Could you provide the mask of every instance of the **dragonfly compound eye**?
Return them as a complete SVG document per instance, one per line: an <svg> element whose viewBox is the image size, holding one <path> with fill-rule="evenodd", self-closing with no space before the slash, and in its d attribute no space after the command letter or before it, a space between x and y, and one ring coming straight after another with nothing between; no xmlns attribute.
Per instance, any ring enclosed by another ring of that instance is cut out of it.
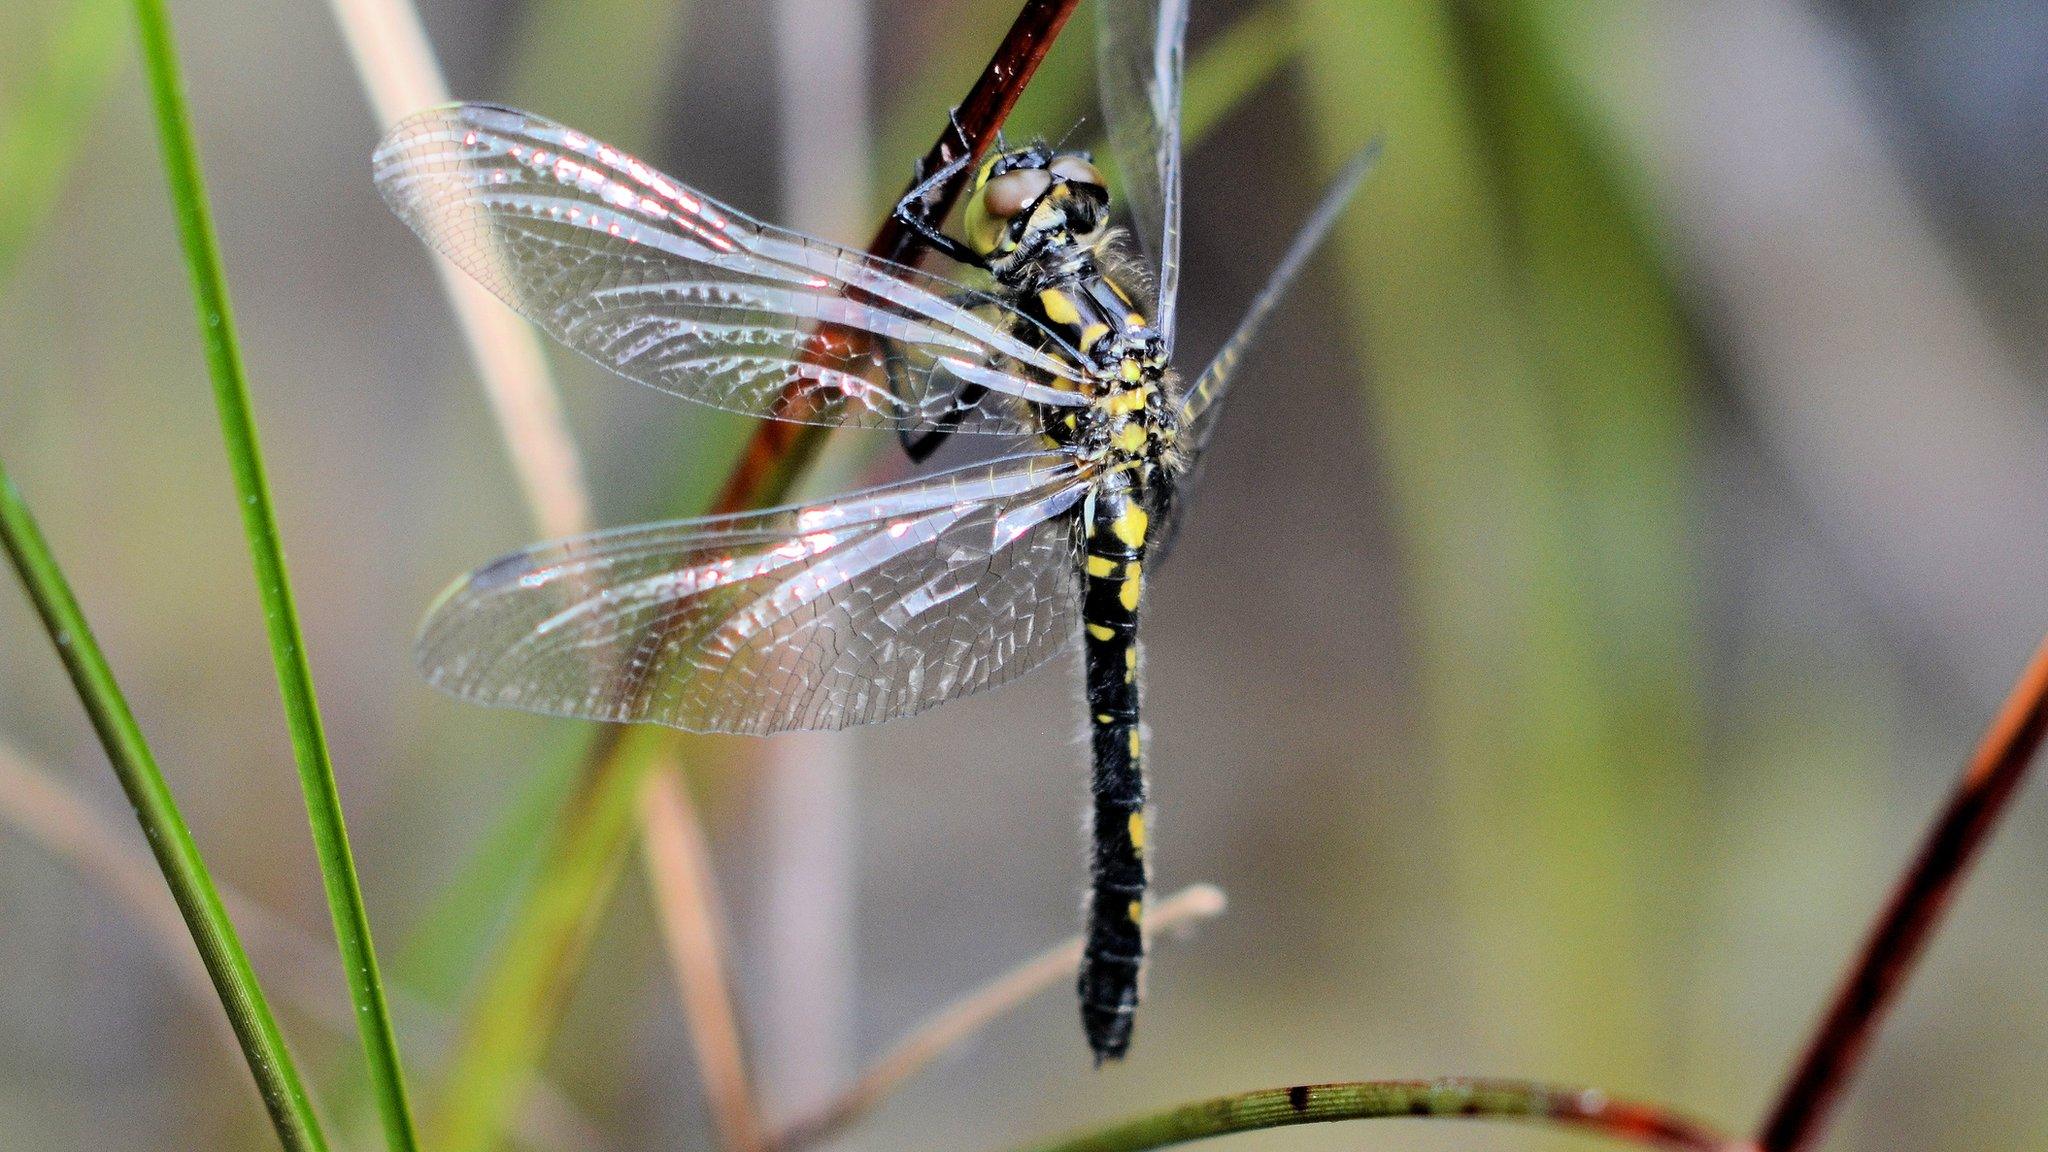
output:
<svg viewBox="0 0 2048 1152"><path fill-rule="evenodd" d="M1037 200L1051 186L1052 176L1045 169L1018 169L996 177L989 181L983 192L987 210L992 216L1002 219L1009 219Z"/></svg>
<svg viewBox="0 0 2048 1152"><path fill-rule="evenodd" d="M986 254L994 252L1010 222L1043 195L1052 183L1052 176L1042 167L1012 169L989 178L969 204L965 224L970 243L979 252Z"/></svg>
<svg viewBox="0 0 2048 1152"><path fill-rule="evenodd" d="M1105 187L1105 181L1101 173L1086 156L1076 153L1068 153L1056 157L1048 167L1051 174L1067 182Z"/></svg>

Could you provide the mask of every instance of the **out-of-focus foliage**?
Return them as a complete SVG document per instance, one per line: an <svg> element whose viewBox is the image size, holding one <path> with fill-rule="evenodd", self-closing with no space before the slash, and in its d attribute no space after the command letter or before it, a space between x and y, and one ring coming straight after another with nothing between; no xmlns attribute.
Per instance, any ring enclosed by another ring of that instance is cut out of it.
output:
<svg viewBox="0 0 2048 1152"><path fill-rule="evenodd" d="M2027 0L1897 6L1295 0L1195 3L1189 122L1214 121L1188 161L1184 368L1219 341L1334 164L1376 134L1386 157L1333 246L1252 362L1147 625L1160 882L1220 881L1234 910L1187 945L1161 949L1129 1065L1091 1071L1064 998L1050 996L924 1080L852 1138L852 1147L989 1146L1170 1100L1287 1081L1465 1072L1592 1081L1743 1125L1758 1108L2002 683L2048 624L2048 520L2025 496L2048 448L2042 393L2048 191L2025 153L2048 64L2014 49L2043 18ZM602 852L530 903L537 858L580 810L622 844L623 812L578 807L582 727L444 702L417 683L406 654L417 613L449 576L524 540L518 498L422 251L376 200L365 161L375 134L324 9L180 4L189 83L344 797L425 1116L465 1065L476 1085L537 1057L546 1083L515 1121L528 1146L703 1147L709 1139L638 875ZM218 874L301 925L325 919L212 422L141 90L119 4L32 0L0 13L0 452L28 484ZM852 1012L861 1051L1073 927L1083 783L1072 667L910 722L850 736L860 915ZM268 1139L231 1048L112 898L0 821L0 1144L47 1149L261 1147ZM422 10L459 95L525 104L595 132L751 211L776 219L779 68L769 0L430 0ZM2034 1146L2048 1131L2034 1085L2048 1019L2037 949L2048 866L2037 806L2023 805L1882 1045L1837 1146ZM557 358L605 523L701 509L749 430ZM1015 15L1014 0L870 4L876 218ZM765 862L778 835L748 765L776 743L688 741L738 936L743 1017L764 1023ZM30 615L0 596L0 735L125 820ZM1085 7L1011 120L1013 134L1098 139ZM1395 1127L1246 1137L1248 1148L1552 1147L1553 1135ZM360 1121L353 1040L288 1007L285 1022L325 1103ZM521 905L555 917L567 975L506 926ZM1783 147L1811 124L1829 147Z"/></svg>

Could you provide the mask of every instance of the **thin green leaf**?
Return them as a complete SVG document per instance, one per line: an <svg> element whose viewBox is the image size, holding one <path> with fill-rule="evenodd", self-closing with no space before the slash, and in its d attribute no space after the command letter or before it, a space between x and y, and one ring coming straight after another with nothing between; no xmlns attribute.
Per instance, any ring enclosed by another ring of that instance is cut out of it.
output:
<svg viewBox="0 0 2048 1152"><path fill-rule="evenodd" d="M88 127L126 57L120 23L123 17L119 0L77 0L58 16L53 34L41 45L16 98L0 110L0 203L7 207L0 215L0 283L9 279L29 240L55 202Z"/></svg>
<svg viewBox="0 0 2048 1152"><path fill-rule="evenodd" d="M290 1152L325 1152L327 1144L284 1039L200 853L107 662L55 558L5 468L0 465L0 541L50 635L136 815L212 981L283 1147Z"/></svg>
<svg viewBox="0 0 2048 1152"><path fill-rule="evenodd" d="M210 219L194 136L184 99L172 30L163 0L135 0L134 9L158 125L167 179L191 280L225 445L233 473L318 860L388 1144L394 1152L413 1152L416 1146L397 1047L305 653L234 330L225 276Z"/></svg>
<svg viewBox="0 0 2048 1152"><path fill-rule="evenodd" d="M1642 1146L1703 1152L1734 1152L1734 1143L1699 1124L1656 1106L1616 1101L1597 1091L1560 1088L1520 1082L1450 1078L1437 1080L1332 1083L1250 1091L1182 1105L1028 1149L1032 1152L1142 1152L1227 1134L1298 1125L1383 1118L1448 1118L1542 1121L1583 1129Z"/></svg>

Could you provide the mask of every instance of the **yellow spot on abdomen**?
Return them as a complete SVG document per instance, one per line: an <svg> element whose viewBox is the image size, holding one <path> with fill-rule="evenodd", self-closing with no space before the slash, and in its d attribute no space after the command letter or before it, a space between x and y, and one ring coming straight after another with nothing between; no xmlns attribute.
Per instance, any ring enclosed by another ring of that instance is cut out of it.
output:
<svg viewBox="0 0 2048 1152"><path fill-rule="evenodd" d="M1048 319L1059 325L1072 326L1079 324L1079 313L1075 302L1063 291L1053 288L1042 289L1039 295L1041 305Z"/></svg>
<svg viewBox="0 0 2048 1152"><path fill-rule="evenodd" d="M1114 630L1106 626L1091 623L1087 625L1087 630L1090 636L1098 641L1107 641L1113 638L1115 634Z"/></svg>
<svg viewBox="0 0 2048 1152"><path fill-rule="evenodd" d="M1128 546L1135 548L1143 545L1149 526L1149 514L1143 507L1133 506L1117 517L1110 527L1117 538Z"/></svg>
<svg viewBox="0 0 2048 1152"><path fill-rule="evenodd" d="M1129 817L1128 826L1129 837L1132 844L1137 851L1142 853L1146 845L1146 823L1142 812L1132 812Z"/></svg>
<svg viewBox="0 0 2048 1152"><path fill-rule="evenodd" d="M1131 683L1135 680L1138 660L1138 654L1135 644L1126 648L1126 668L1124 676L1124 683Z"/></svg>
<svg viewBox="0 0 2048 1152"><path fill-rule="evenodd" d="M1126 566L1119 597L1119 601L1127 611L1135 611L1138 606L1142 589L1141 570L1139 562L1133 561Z"/></svg>
<svg viewBox="0 0 2048 1152"><path fill-rule="evenodd" d="M1141 900L1133 900L1128 904L1127 914L1130 921L1135 924L1142 921L1143 908Z"/></svg>
<svg viewBox="0 0 2048 1152"><path fill-rule="evenodd" d="M1141 756L1141 731L1135 726L1130 730L1129 739L1129 749L1131 757L1135 760Z"/></svg>
<svg viewBox="0 0 2048 1152"><path fill-rule="evenodd" d="M1104 578L1111 576L1118 568L1117 562L1111 559L1090 554L1086 561L1086 570L1089 577Z"/></svg>

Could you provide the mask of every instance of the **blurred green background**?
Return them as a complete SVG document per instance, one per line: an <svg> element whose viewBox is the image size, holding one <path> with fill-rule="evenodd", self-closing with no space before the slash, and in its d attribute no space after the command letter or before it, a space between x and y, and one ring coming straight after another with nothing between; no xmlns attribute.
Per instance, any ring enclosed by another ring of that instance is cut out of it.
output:
<svg viewBox="0 0 2048 1152"><path fill-rule="evenodd" d="M1219 0L1194 6L1190 106L1215 119L1188 160L1181 363L1191 369L1219 342L1341 157L1379 133L1385 161L1249 368L1147 622L1159 884L1221 883L1230 914L1158 952L1129 1063L1092 1071L1064 987L991 1029L846 1140L849 1149L988 1147L1197 1095L1304 1080L1467 1074L1542 1077L1670 1101L1741 1130L1753 1122L1980 728L2048 622L2048 3L1904 3ZM174 8L265 443L371 911L425 1113L585 729L446 701L419 683L407 655L417 615L447 579L533 534L428 259L369 185L374 124L326 6L185 0ZM30 0L0 8L0 445L91 613L217 875L269 911L255 958L347 1147L369 1147L327 927L123 5L105 0ZM1075 930L1085 772L1073 664L918 719L852 735L690 744L734 935L736 978L771 1116L796 1113L933 1008ZM598 134L746 210L860 244L1014 15L1011 1L426 0L421 10L457 95L520 104ZM272 1141L224 1027L120 889L15 819L0 820L0 1148L262 1148ZM1880 1044L1831 1148L2041 1147L2048 1024L2048 832L2039 798L2023 798ZM647 1149L712 1145L638 867L598 918L517 1147ZM748 427L554 357L604 525L696 511ZM141 845L41 630L13 593L0 595L0 746L64 783ZM1238 1137L1243 1148L1562 1148L1588 1142L1535 1130L1389 1123ZM1011 122L1011 132L1096 137L1086 6ZM836 482L875 469L842 437L823 474Z"/></svg>

